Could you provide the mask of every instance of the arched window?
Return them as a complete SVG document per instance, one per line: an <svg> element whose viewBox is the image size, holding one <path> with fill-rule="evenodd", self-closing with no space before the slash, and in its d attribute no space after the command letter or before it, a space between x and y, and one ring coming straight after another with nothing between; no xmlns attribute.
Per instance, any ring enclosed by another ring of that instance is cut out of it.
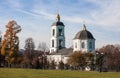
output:
<svg viewBox="0 0 120 78"><path fill-rule="evenodd" d="M52 40L52 47L54 47L54 40Z"/></svg>
<svg viewBox="0 0 120 78"><path fill-rule="evenodd" d="M77 43L75 43L75 48L77 48Z"/></svg>
<svg viewBox="0 0 120 78"><path fill-rule="evenodd" d="M89 49L92 49L92 42L89 42Z"/></svg>
<svg viewBox="0 0 120 78"><path fill-rule="evenodd" d="M55 29L53 29L53 32L52 34L54 37L55 33Z"/></svg>
<svg viewBox="0 0 120 78"><path fill-rule="evenodd" d="M62 48L63 40L60 39L59 42L59 49L61 49Z"/></svg>
<svg viewBox="0 0 120 78"><path fill-rule="evenodd" d="M59 36L64 35L62 33L62 29L59 29Z"/></svg>
<svg viewBox="0 0 120 78"><path fill-rule="evenodd" d="M82 49L83 48L85 48L85 43L83 41L81 44Z"/></svg>

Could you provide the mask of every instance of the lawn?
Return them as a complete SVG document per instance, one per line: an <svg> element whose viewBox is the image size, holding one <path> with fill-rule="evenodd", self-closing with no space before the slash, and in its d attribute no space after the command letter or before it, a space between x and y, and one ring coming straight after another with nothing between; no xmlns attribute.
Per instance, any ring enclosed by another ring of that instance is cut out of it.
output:
<svg viewBox="0 0 120 78"><path fill-rule="evenodd" d="M82 71L78 71L64 70L43 70L29 69L16 69L4 68L0 68L0 78L120 78L120 72L105 72L101 73L97 72L94 72L90 71L92 72Z"/></svg>

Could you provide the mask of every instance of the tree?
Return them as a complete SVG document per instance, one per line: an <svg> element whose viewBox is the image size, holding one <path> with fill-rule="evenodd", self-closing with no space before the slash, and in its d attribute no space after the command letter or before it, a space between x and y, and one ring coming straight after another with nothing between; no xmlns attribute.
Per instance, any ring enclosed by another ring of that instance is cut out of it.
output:
<svg viewBox="0 0 120 78"><path fill-rule="evenodd" d="M47 52L48 50L48 48L45 42L41 42L43 43L39 43L38 47L38 51L39 50L43 52Z"/></svg>
<svg viewBox="0 0 120 78"><path fill-rule="evenodd" d="M68 60L68 64L71 65L76 69L80 68L79 67L83 69L87 66L90 66L88 67L92 68L93 60L93 56L94 58L93 54L88 52L89 53L85 53L84 51L84 53L80 51L78 52L74 52L70 57Z"/></svg>
<svg viewBox="0 0 120 78"><path fill-rule="evenodd" d="M55 61L53 59L49 64L49 68L51 69L55 69L56 65Z"/></svg>
<svg viewBox="0 0 120 78"><path fill-rule="evenodd" d="M68 60L68 64L73 66L75 68L76 67L80 67L78 66L83 67L85 64L85 58L83 54L81 53L83 52L74 52L70 57Z"/></svg>
<svg viewBox="0 0 120 78"><path fill-rule="evenodd" d="M108 45L104 46L97 51L104 53L104 62L103 67L110 69L108 70L113 70L120 71L120 58L119 60L120 56L120 46L118 45Z"/></svg>
<svg viewBox="0 0 120 78"><path fill-rule="evenodd" d="M31 67L34 54L34 49L35 47L34 42L32 38L27 38L25 41L25 48L24 46L25 50L24 57L24 61L27 66L27 67Z"/></svg>
<svg viewBox="0 0 120 78"><path fill-rule="evenodd" d="M36 69L40 68L40 61L38 57L40 56L35 56L32 61L33 68L37 68Z"/></svg>
<svg viewBox="0 0 120 78"><path fill-rule="evenodd" d="M9 65L13 63L15 63L15 62L17 58L17 53L19 49L19 38L16 34L20 32L21 31L21 27L18 25L16 21L12 20L11 22L10 20L6 26L6 31L4 35L4 37L2 41L1 55L2 54L4 58L4 59Z"/></svg>
<svg viewBox="0 0 120 78"><path fill-rule="evenodd" d="M35 47L34 42L32 38L27 38L25 41L25 48L24 46L25 50L29 50L30 54L31 52L32 51L33 51Z"/></svg>
<svg viewBox="0 0 120 78"><path fill-rule="evenodd" d="M94 54L89 52L85 53L84 52L84 56L86 61L86 66L90 67L92 71L93 69L94 71Z"/></svg>
<svg viewBox="0 0 120 78"><path fill-rule="evenodd" d="M58 66L60 70L61 69L64 69L64 65L63 61L60 61Z"/></svg>

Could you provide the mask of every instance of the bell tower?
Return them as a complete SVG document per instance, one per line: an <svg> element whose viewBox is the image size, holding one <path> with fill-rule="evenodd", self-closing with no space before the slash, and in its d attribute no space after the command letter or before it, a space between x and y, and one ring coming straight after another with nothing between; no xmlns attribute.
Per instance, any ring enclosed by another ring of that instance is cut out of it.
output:
<svg viewBox="0 0 120 78"><path fill-rule="evenodd" d="M56 22L53 23L51 29L51 34L50 47L50 53L55 52L56 52L61 49L64 48L65 48L65 40L64 27L65 27L63 23L63 22L60 21L60 16L58 13L56 17Z"/></svg>

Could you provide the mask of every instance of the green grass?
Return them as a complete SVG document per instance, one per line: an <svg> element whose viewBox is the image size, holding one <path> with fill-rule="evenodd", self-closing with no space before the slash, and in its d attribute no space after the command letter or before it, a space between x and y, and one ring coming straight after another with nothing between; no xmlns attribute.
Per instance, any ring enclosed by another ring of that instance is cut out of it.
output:
<svg viewBox="0 0 120 78"><path fill-rule="evenodd" d="M79 71L62 70L42 70L28 69L16 69L10 68L12 69L8 68L0 68L0 78L120 78L120 73L118 72L103 72L101 73L97 72L93 72Z"/></svg>

